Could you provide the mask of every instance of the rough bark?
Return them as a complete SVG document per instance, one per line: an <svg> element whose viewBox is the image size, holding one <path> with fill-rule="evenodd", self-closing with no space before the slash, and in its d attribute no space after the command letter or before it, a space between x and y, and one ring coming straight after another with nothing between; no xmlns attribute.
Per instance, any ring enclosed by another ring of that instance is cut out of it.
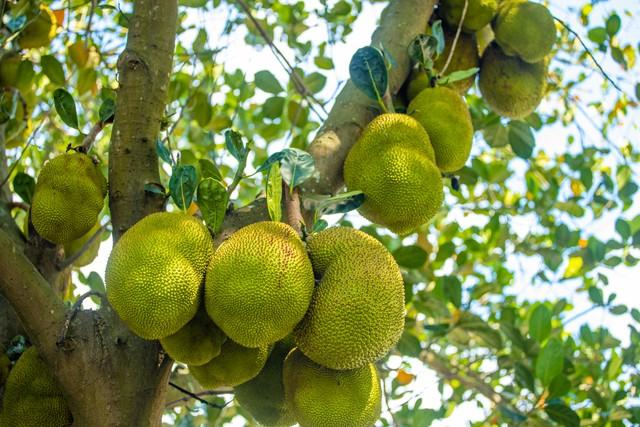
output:
<svg viewBox="0 0 640 427"><path fill-rule="evenodd" d="M315 160L318 177L305 183L304 194L334 194L343 186L342 167L345 159L350 149L357 140L363 130L376 114L376 104L364 95L349 81L337 97L327 119L319 131L308 150ZM437 0L392 0L382 14L380 25L373 35L371 45L376 47L383 46L390 52L397 64L389 73L390 92L395 95L400 89L408 76L410 69L410 60L408 56L408 45L419 34L424 33Z"/></svg>

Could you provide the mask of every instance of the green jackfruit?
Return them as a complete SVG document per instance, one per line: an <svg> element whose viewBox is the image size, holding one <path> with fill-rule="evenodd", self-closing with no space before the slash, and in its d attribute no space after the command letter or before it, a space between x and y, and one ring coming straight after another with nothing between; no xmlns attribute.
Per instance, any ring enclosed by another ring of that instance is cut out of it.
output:
<svg viewBox="0 0 640 427"><path fill-rule="evenodd" d="M72 422L72 415L64 399L61 391L48 366L40 357L35 347L29 347L20 357L11 371L5 387L3 406L3 426L10 427L57 427L70 426Z"/></svg>
<svg viewBox="0 0 640 427"><path fill-rule="evenodd" d="M478 46L474 34L461 33L455 49L450 63L445 73L447 75L457 71L465 71L479 66ZM407 95L410 100L414 99L421 91L430 87L429 79L424 69L413 69L407 89ZM444 29L445 41L445 48L442 54L440 54L434 63L434 68L438 73L443 70L449 56L455 35L455 31L448 29ZM446 86L463 95L470 89L475 80L475 75L468 78L451 83Z"/></svg>
<svg viewBox="0 0 640 427"><path fill-rule="evenodd" d="M401 114L382 114L369 123L356 143L351 149L344 164L344 181L350 191L360 190L365 194L365 201L358 211L366 218L397 233L407 233L430 220L440 209L444 196L441 175L434 162L435 156L428 134L420 124L410 116Z"/></svg>
<svg viewBox="0 0 640 427"><path fill-rule="evenodd" d="M393 257L379 241L363 232L351 228L335 227L310 236L307 243L314 269L320 280L307 315L295 330L296 343L304 354L317 363L333 369L348 369L359 368L382 357L396 344L402 333L404 326L404 285L400 270Z"/></svg>
<svg viewBox="0 0 640 427"><path fill-rule="evenodd" d="M479 82L479 86L482 96L492 110L503 116L516 119L525 117L535 111L544 96L546 85L547 62L543 61L533 64L528 63L517 57L505 55L494 42L486 49L482 58Z"/></svg>
<svg viewBox="0 0 640 427"><path fill-rule="evenodd" d="M203 308L199 309L194 318L178 331L174 334L159 340L165 351L175 360L193 366L198 366L203 365L219 355L223 344L227 338L223 333L210 319Z"/></svg>
<svg viewBox="0 0 640 427"><path fill-rule="evenodd" d="M33 198L31 209L31 220L36 231L44 238L52 242L60 244L67 243L82 237L96 224L99 214L103 207L107 189L106 181L100 170L86 154L78 153L67 153L56 157L46 162L39 175Z"/></svg>
<svg viewBox="0 0 640 427"><path fill-rule="evenodd" d="M505 54L511 56L516 55L526 62L535 63L542 61L551 51L556 40L556 29L553 17L547 8L542 4L529 1L518 0L505 1L501 4L496 18L493 22L493 30L495 34L495 39Z"/></svg>
<svg viewBox="0 0 640 427"><path fill-rule="evenodd" d="M213 253L213 242L207 229L200 220L186 214L161 212L152 214L139 221L124 234L114 247L108 260L105 277L107 297L116 312L133 332L145 339L160 339L172 335L178 331L194 317L200 304L202 284L206 270Z"/></svg>
<svg viewBox="0 0 640 427"><path fill-rule="evenodd" d="M499 0L469 0L466 15L462 27L467 32L474 32L479 30L491 22L496 14L498 7ZM450 27L457 28L465 5L465 0L441 0L438 9L438 13Z"/></svg>
<svg viewBox="0 0 640 427"><path fill-rule="evenodd" d="M219 246L208 269L205 288L205 301L208 314L229 338L246 347L257 347L272 343L290 334L295 326L303 317L310 303L314 285L313 271L302 242L292 227L283 223L266 221L252 224L242 228Z"/></svg>
<svg viewBox="0 0 640 427"><path fill-rule="evenodd" d="M57 26L57 20L54 14L47 6L41 5L37 14L32 14L27 16L27 24L20 32L17 38L18 44L21 49L25 49L38 48L48 46L56 34Z"/></svg>
<svg viewBox="0 0 640 427"><path fill-rule="evenodd" d="M244 383L257 376L264 366L269 354L270 346L266 346L254 348L243 347L230 339L227 339L222 346L220 354L204 365L198 366L189 366L189 370L202 387L214 389L221 387L234 387Z"/></svg>
<svg viewBox="0 0 640 427"><path fill-rule="evenodd" d="M254 419L262 425L271 427L290 426L296 423L294 416L286 402L284 394L283 373L283 364L286 357L292 348L292 343L278 342L275 346L260 373L253 379L235 388L235 397L239 405L251 414Z"/></svg>
<svg viewBox="0 0 640 427"><path fill-rule="evenodd" d="M380 381L374 364L368 364L361 368L350 370L333 370L317 364L309 359L296 348L287 357L284 363L284 383L286 399L301 427L362 427L373 426L380 416L381 406L381 392Z"/></svg>
<svg viewBox="0 0 640 427"><path fill-rule="evenodd" d="M90 230L78 239L72 241L64 245L65 256L68 258L73 256L84 248L85 244L87 244L102 227L99 220ZM79 267L85 266L91 263L97 257L102 239L100 235L95 237L95 238L86 249L73 263L74 266Z"/></svg>
<svg viewBox="0 0 640 427"><path fill-rule="evenodd" d="M453 172L461 169L469 158L473 137L473 126L468 108L463 98L454 90L444 87L436 87L423 90L409 105L407 112L420 123L427 132L434 150L438 168L444 172Z"/></svg>

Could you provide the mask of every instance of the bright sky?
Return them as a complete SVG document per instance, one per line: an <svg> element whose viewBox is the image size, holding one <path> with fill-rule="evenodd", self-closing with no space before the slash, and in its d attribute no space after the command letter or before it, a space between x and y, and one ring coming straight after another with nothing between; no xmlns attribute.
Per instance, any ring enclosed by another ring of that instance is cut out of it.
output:
<svg viewBox="0 0 640 427"><path fill-rule="evenodd" d="M211 45L228 47L218 56L218 61L225 64L227 70L242 69L250 79L257 71L267 69L274 73L282 83L288 81L287 73L280 67L268 48L257 52L245 45L244 40L245 31L238 30L223 40L212 41ZM329 95L333 93L337 85L348 78L348 66L351 56L356 49L369 43L371 34L384 3L366 6L354 25L354 30L345 43L336 45L328 55L332 57L336 66L335 71L327 73L328 83L322 95ZM517 271L515 284L509 291L523 299L553 299L565 297L574 304L576 313L591 305L586 295L574 293L578 283L565 282L546 286L532 286L530 276L538 270L537 260L529 260L524 263L522 272L515 258L510 265ZM604 270L611 282L605 292L605 299L610 292L617 292L619 301L640 309L640 292L636 280L632 280L634 271L625 267L618 267L613 270ZM446 399L448 391L442 397L437 390L437 378L431 370L417 362L412 364L412 371L419 376L410 386L415 395L423 399L422 407L438 408L442 398ZM616 336L626 342L628 338L627 326L630 316L613 316L600 309L570 325L574 332L586 320L593 326L606 324ZM467 425L471 422L483 420L485 411L471 402L459 406L447 419L432 424L438 427ZM564 149L568 131L559 126L546 128L535 136L539 147L551 154ZM224 12L209 14L194 12L189 19L200 26L206 26L212 40L216 40L227 18ZM568 22L586 39L584 29L574 19L575 13L568 14L569 7L579 8L585 1L571 0L567 1L553 0L550 7L552 13ZM617 213L607 215L599 220L586 223L584 229L587 236L593 234L604 240L613 235ZM627 123L612 131L612 142L618 142L638 136L637 123L640 123L640 117L628 117ZM620 11L632 3L627 0L613 0L597 5L591 22L599 22L598 17L607 16L612 11ZM622 16L623 22L621 37L637 47L640 35L639 19L633 24L628 16ZM82 269L86 275L95 270L103 276L107 257L111 250L111 241L103 242L98 258L89 266ZM612 75L621 77L623 88L633 94L630 77L625 78L619 66L600 54L596 55L602 64ZM586 91L581 92L580 96L586 101L600 98L601 77L594 72ZM307 31L301 39L318 43L327 38L326 27L320 23ZM589 125L585 117L578 117L578 121L587 131L590 142L602 145L598 132ZM453 206L450 213L456 217L462 225L469 225L477 219L470 217L463 217L461 211ZM526 221L512 224L524 233L536 223ZM640 212L640 197L625 218L630 219ZM293 61L293 55L284 43L278 43L281 50ZM486 145L480 142L475 145L474 156L486 149ZM280 144L272 144L269 150L276 151L284 147L284 141ZM543 114L551 105L543 103L539 110ZM395 409L405 402L391 401L391 407ZM310 6L319 6L318 0L306 0ZM640 16L640 8L637 4L633 11L636 17ZM390 361L393 367L399 366L399 358ZM353 215L359 225L367 223ZM595 118L598 112L588 110ZM194 36L187 33L184 40ZM84 289L78 288L77 293L82 294ZM232 425L243 425L240 420Z"/></svg>

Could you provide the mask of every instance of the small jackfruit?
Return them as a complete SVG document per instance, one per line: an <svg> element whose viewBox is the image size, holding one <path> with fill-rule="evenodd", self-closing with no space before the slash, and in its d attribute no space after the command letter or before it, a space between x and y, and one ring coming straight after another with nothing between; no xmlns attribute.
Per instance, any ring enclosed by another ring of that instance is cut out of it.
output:
<svg viewBox="0 0 640 427"><path fill-rule="evenodd" d="M297 234L288 224L265 221L252 224L240 229L218 247L207 271L205 290L205 301L208 314L227 336L241 345L249 347L257 347L272 343L290 334L295 326L303 317L309 305L314 285L313 271L304 246Z"/></svg>
<svg viewBox="0 0 640 427"><path fill-rule="evenodd" d="M96 224L99 214L103 207L107 189L106 181L99 168L87 154L77 153L66 153L49 160L42 169L38 177L31 208L31 220L36 231L44 238L54 243L63 244L80 238L90 230Z"/></svg>
<svg viewBox="0 0 640 427"><path fill-rule="evenodd" d="M257 376L264 366L270 351L270 346L265 346L253 348L244 347L236 343L230 339L227 339L222 346L220 354L204 365L198 366L189 366L189 369L194 378L199 382L201 386L206 388L233 387L237 386L246 382Z"/></svg>
<svg viewBox="0 0 640 427"><path fill-rule="evenodd" d="M100 235L96 235L102 227L99 220L90 230L78 239L72 241L64 245L65 256L68 258L73 256L80 251L84 249L85 245L93 238L93 240L80 256L73 262L73 266L80 267L85 266L91 263L97 257L102 239Z"/></svg>
<svg viewBox="0 0 640 427"><path fill-rule="evenodd" d="M315 291L309 311L295 331L296 343L304 354L317 363L333 369L348 369L359 368L384 356L398 341L404 328L404 286L400 269L392 256L382 244L374 238L358 230L344 227L335 227L310 236L307 243L314 270L321 279Z"/></svg>
<svg viewBox="0 0 640 427"><path fill-rule="evenodd" d="M283 378L283 364L286 357L292 348L292 343L277 342L274 347L264 367L256 377L245 383L235 387L235 397L239 405L251 414L254 419L262 425L270 427L290 426L296 423L292 412L285 400Z"/></svg>
<svg viewBox="0 0 640 427"><path fill-rule="evenodd" d="M174 360L193 366L198 366L203 365L219 355L223 344L227 338L223 333L210 319L203 308L200 308L193 319L173 335L160 339L160 342L163 348Z"/></svg>
<svg viewBox="0 0 640 427"><path fill-rule="evenodd" d="M428 135L422 126L412 117L402 114L382 114L369 123L356 143L351 149L344 164L344 181L350 191L362 191L365 196L365 201L358 210L364 217L397 233L406 233L430 220L441 207L444 197L441 175L435 164L435 154Z"/></svg>
<svg viewBox="0 0 640 427"><path fill-rule="evenodd" d="M544 96L546 85L547 62L543 61L534 64L528 63L515 56L506 56L494 42L486 49L481 61L481 65L479 81L479 88L484 99L492 110L503 116L516 119L524 117L534 112Z"/></svg>
<svg viewBox="0 0 640 427"><path fill-rule="evenodd" d="M542 61L551 51L556 40L556 29L553 17L547 8L543 4L521 0L509 0L503 2L493 23L493 29L496 41L506 55L512 56L516 55L526 62L535 63Z"/></svg>
<svg viewBox="0 0 640 427"><path fill-rule="evenodd" d="M479 30L491 22L495 15L498 8L499 0L468 0L468 7L462 27L466 32L474 32ZM438 13L450 27L457 28L461 19L466 0L441 0L438 9Z"/></svg>
<svg viewBox="0 0 640 427"><path fill-rule="evenodd" d="M25 49L38 48L48 46L56 34L57 26L57 19L53 12L47 6L41 5L37 14L27 15L27 24L20 32L17 38L18 44L21 49Z"/></svg>
<svg viewBox="0 0 640 427"><path fill-rule="evenodd" d="M213 254L213 242L208 230L200 220L183 213L160 212L146 216L127 231L115 245L108 260L105 277L107 298L114 309L128 327L139 336L146 339L159 339L167 337L177 332L194 317L200 304L202 284L207 266Z"/></svg>
<svg viewBox="0 0 640 427"><path fill-rule="evenodd" d="M317 364L308 358L298 349L294 349L285 359L283 376L286 399L301 427L364 427L373 426L380 416L381 406L381 392L380 381L374 364L368 364L360 368L351 370L333 370Z"/></svg>
<svg viewBox="0 0 640 427"><path fill-rule="evenodd" d="M72 415L64 399L61 391L48 366L40 357L35 347L29 347L20 357L11 371L5 387L3 406L3 425L15 427L39 427L43 426L58 427L70 426L72 422Z"/></svg>
<svg viewBox="0 0 640 427"><path fill-rule="evenodd" d="M453 54L450 63L445 72L446 76L457 71L465 71L479 66L479 61L478 48L474 34L461 33ZM423 90L431 87L428 77L424 69L413 69L407 89L407 95L410 101L414 98ZM444 32L445 38L445 48L442 54L440 54L434 63L434 70L439 73L444 67L450 54L455 36L455 31L445 28ZM450 83L446 86L463 95L470 89L475 80L475 75L465 79Z"/></svg>
<svg viewBox="0 0 640 427"><path fill-rule="evenodd" d="M453 172L462 168L469 157L473 138L473 126L468 108L463 98L455 91L446 87L427 88L418 94L409 105L407 112L420 123L427 132L434 150L438 168L444 172Z"/></svg>

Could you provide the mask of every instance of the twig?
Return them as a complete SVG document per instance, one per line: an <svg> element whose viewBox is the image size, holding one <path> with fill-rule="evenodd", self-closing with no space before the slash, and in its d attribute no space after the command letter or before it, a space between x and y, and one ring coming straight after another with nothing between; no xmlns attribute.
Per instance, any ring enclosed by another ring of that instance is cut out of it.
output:
<svg viewBox="0 0 640 427"><path fill-rule="evenodd" d="M83 139L81 147L82 152L87 153L89 152L98 135L103 129L105 125L105 122L100 121L94 125L84 139Z"/></svg>
<svg viewBox="0 0 640 427"><path fill-rule="evenodd" d="M587 309L583 310L583 311L578 313L573 316L562 322L563 327L564 327L569 323L585 315L598 308L602 308L602 306L594 305Z"/></svg>
<svg viewBox="0 0 640 427"><path fill-rule="evenodd" d="M228 405L230 401L225 403L224 405L217 404L206 400L201 398L198 394L193 393L170 381L169 380L169 385L173 387L179 391L196 400L211 407L218 409L222 409Z"/></svg>
<svg viewBox="0 0 640 427"><path fill-rule="evenodd" d="M29 205L25 203L21 202L9 202L7 205L7 206L10 210L16 208L23 209L21 210L28 211L29 209Z"/></svg>
<svg viewBox="0 0 640 427"><path fill-rule="evenodd" d="M400 426L400 425L395 416L394 412L391 408L389 404L390 399L389 398L389 391L387 387L386 380L386 378L382 378L382 389L385 406L386 406L389 413L391 417L393 427L397 427Z"/></svg>
<svg viewBox="0 0 640 427"><path fill-rule="evenodd" d="M63 348L66 343L68 331L71 323L77 314L80 310L83 302L86 298L93 296L97 296L104 300L105 296L101 293L96 291L90 291L80 296L74 304L70 311L67 312L64 323L63 328L59 337L56 343L57 346Z"/></svg>
<svg viewBox="0 0 640 427"><path fill-rule="evenodd" d="M605 71L596 59L592 53L578 33L573 30L567 23L555 16L553 16L555 20L561 24L564 28L577 38L580 43L586 52L593 61L599 70L603 77L611 83L620 93L624 93L623 91L609 75Z"/></svg>
<svg viewBox="0 0 640 427"><path fill-rule="evenodd" d="M97 0L91 0L91 4L88 21L87 26L85 33L85 47L89 48L88 47L88 44L90 39L92 23L93 17L95 12L95 8L97 5Z"/></svg>
<svg viewBox="0 0 640 427"><path fill-rule="evenodd" d="M43 118L42 122L39 124L29 138L22 151L19 157L15 161L11 167L7 174L0 184L0 189L8 182L9 178L29 148L35 138L35 137L46 120L50 116L47 113L47 116Z"/></svg>
<svg viewBox="0 0 640 427"><path fill-rule="evenodd" d="M61 271L69 267L87 251L92 245L102 234L106 229L110 222L108 222L101 226L85 243L79 250L69 257L62 260L58 263L57 268Z"/></svg>
<svg viewBox="0 0 640 427"><path fill-rule="evenodd" d="M207 390L197 393L192 393L199 397L202 396L215 396L223 394L227 394L232 393L232 390L225 390L221 391L217 390ZM165 408L169 408L174 407L180 404L188 401L193 398L189 395L188 395L170 402L165 405Z"/></svg>
<svg viewBox="0 0 640 427"><path fill-rule="evenodd" d="M446 71L452 60L453 55L460 36L464 20L467 12L469 0L465 0L465 3L463 8L462 13L451 48L446 62L440 74L444 75Z"/></svg>
<svg viewBox="0 0 640 427"><path fill-rule="evenodd" d="M285 215L286 221L298 234L302 234L302 228L305 224L304 218L301 211L301 206L298 187L291 190L289 186L283 181L283 187L285 210Z"/></svg>

